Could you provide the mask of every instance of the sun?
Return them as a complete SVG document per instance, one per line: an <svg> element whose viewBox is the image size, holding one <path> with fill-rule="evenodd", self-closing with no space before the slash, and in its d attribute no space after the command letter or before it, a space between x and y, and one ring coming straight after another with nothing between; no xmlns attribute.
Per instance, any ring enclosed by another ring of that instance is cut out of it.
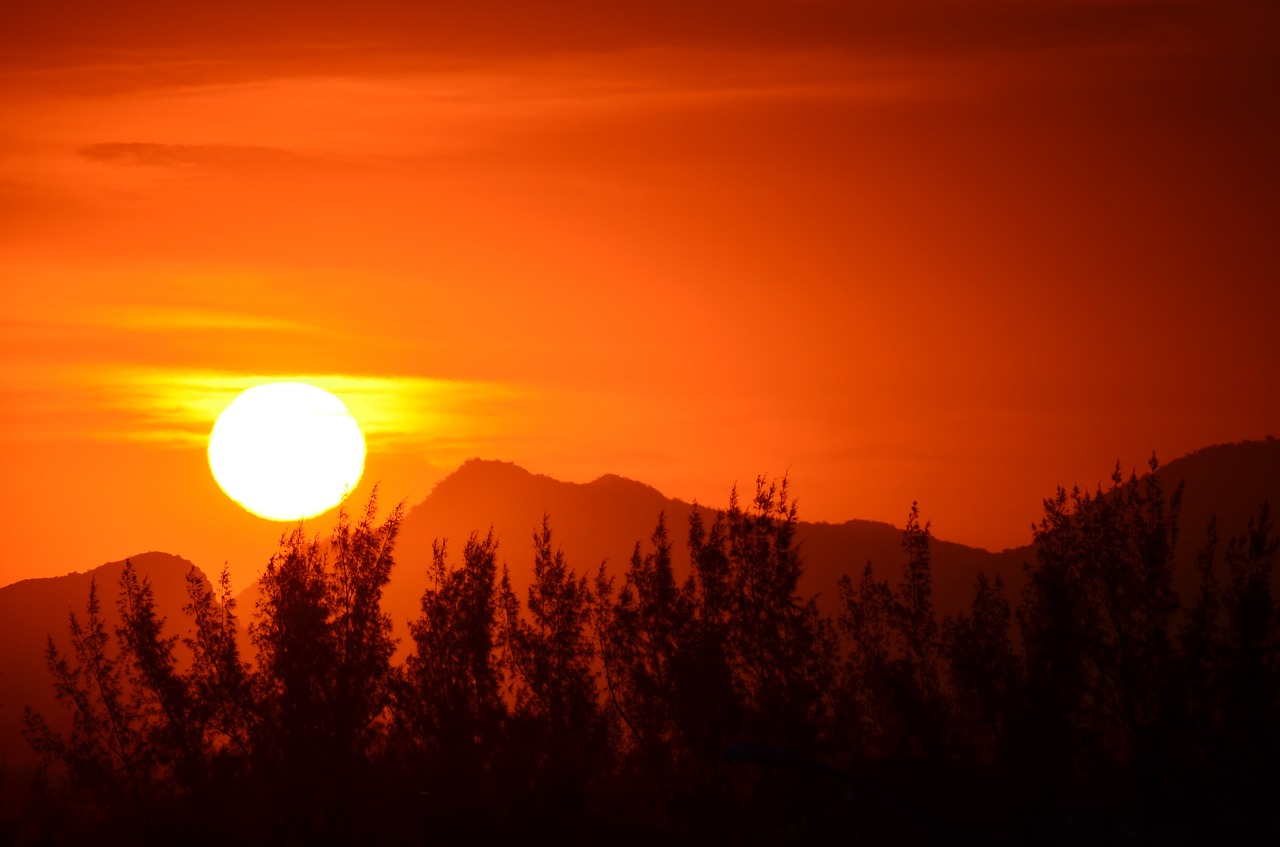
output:
<svg viewBox="0 0 1280 847"><path fill-rule="evenodd" d="M228 496L253 514L272 520L289 521L316 516L340 504L360 480L367 452L363 433L341 399L316 386L292 381L257 385L238 395L220 414L209 437L208 458L213 477Z"/></svg>

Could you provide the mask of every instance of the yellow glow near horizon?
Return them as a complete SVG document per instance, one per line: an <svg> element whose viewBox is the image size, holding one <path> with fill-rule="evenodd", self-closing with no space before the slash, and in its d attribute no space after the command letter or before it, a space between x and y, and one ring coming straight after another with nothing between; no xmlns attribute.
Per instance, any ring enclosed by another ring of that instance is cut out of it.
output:
<svg viewBox="0 0 1280 847"><path fill-rule="evenodd" d="M366 453L365 439L357 423L341 400L321 388L303 383L283 382L255 386L238 395L219 416L209 437L208 458L213 477L228 496L252 513L271 520L288 521L316 516L338 505L357 484L363 472Z"/></svg>

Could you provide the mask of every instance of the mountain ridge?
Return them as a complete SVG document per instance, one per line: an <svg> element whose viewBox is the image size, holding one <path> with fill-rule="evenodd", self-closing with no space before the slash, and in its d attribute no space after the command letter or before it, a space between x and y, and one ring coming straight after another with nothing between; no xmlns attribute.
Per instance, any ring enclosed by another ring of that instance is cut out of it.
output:
<svg viewBox="0 0 1280 847"><path fill-rule="evenodd" d="M555 542L563 547L570 565L582 573L592 573L603 562L615 572L623 566L638 542L645 547L659 515L664 514L678 572L688 564L683 531L695 507L710 521L719 508L663 496L655 487L613 473L585 483L565 482L527 470L509 461L470 458L409 511L402 525L394 581L403 582L407 571L429 560L432 539L450 538L450 550L472 533L494 528L505 562L521 561L519 536L530 538L547 513ZM1158 467L1157 475L1168 494L1179 481L1185 481L1177 559L1180 588L1184 590L1210 514L1217 514L1220 538L1241 534L1263 500L1280 498L1280 442L1269 436L1264 440L1209 445ZM896 580L902 560L901 527L891 523L853 518L840 523L799 521L796 536L807 559L801 591L805 596L834 597L837 578L848 573L856 577L870 560L878 578ZM932 544L935 603L940 614L955 614L966 609L977 572L1002 576L1010 601L1016 601L1025 577L1023 565L1035 559L1030 531L1027 544L995 551L935 537ZM606 488L639 512L612 519L592 509L587 497ZM414 606L399 583L387 596L404 614L411 614ZM1105 492L1110 479L1100 478L1094 483ZM606 534L591 525L603 521L609 525ZM530 502L512 503L513 490ZM519 592L525 586L513 578Z"/></svg>

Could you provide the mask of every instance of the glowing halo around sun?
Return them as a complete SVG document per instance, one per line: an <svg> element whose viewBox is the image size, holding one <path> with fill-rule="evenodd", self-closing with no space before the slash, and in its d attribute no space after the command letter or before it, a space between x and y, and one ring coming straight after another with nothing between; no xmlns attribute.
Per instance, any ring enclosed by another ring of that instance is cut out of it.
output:
<svg viewBox="0 0 1280 847"><path fill-rule="evenodd" d="M316 516L338 505L358 483L364 470L366 447L361 429L341 400L323 389L303 383L281 382L256 385L237 396L220 414L209 437L208 458L213 477L228 496L253 514L272 520L289 521Z"/></svg>

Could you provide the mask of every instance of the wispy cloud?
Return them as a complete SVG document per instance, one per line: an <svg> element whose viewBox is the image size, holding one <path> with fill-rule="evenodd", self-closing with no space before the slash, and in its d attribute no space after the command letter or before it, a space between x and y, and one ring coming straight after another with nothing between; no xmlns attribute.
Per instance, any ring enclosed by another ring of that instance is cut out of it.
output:
<svg viewBox="0 0 1280 847"><path fill-rule="evenodd" d="M74 63L102 64L138 56L166 59L192 66L192 71L234 73L248 61L281 72L321 65L393 67L421 56L439 61L482 60L496 57L621 51L649 46L693 45L764 52L817 46L854 51L874 49L978 49L1065 39L1096 41L1115 32L1213 14L1218 18L1264 3L1228 3L1205 0L972 0L963 4L948 0L753 0L705 0L696 4L625 0L603 4L581 0L550 0L536 4L505 0L470 5L373 0L355 9L341 4L313 4L303 16L292 5L233 0L184 7L180 15L171 15L167 6L133 0L121 0L108 15L87 0L72 0L75 12L60 4L24 4L13 25L26 36L0 61L0 67L56 67Z"/></svg>
<svg viewBox="0 0 1280 847"><path fill-rule="evenodd" d="M84 323L135 332L243 331L300 332L316 329L302 322L258 314L193 307L136 306L106 307L82 313L78 316Z"/></svg>
<svg viewBox="0 0 1280 847"><path fill-rule="evenodd" d="M147 336L168 346L176 337L194 346L203 338L243 342L253 337L278 341L284 338L323 337L333 341L346 337L343 332L329 325L250 311L200 306L172 306L143 304L60 306L56 297L49 303L28 296L13 296L6 306L9 314L0 320L6 343L0 347L5 353L27 355L33 346L57 345L65 358L73 349L97 348L96 358L111 357L111 350L119 350L122 345L139 347Z"/></svg>
<svg viewBox="0 0 1280 847"><path fill-rule="evenodd" d="M78 149L79 154L89 160L125 165L161 167L204 168L247 167L282 164L301 158L297 154L281 149L266 146L213 144L174 144L127 142L94 143Z"/></svg>
<svg viewBox="0 0 1280 847"><path fill-rule="evenodd" d="M159 446L202 447L218 415L239 393L252 386L273 382L304 382L326 389L342 399L372 444L403 446L416 444L466 446L477 445L503 428L502 422L521 393L511 386L493 383L393 375L251 373L127 366L93 366L38 370L10 368L0 369L0 393L9 409L23 409L23 416L0 415L0 432L11 438L65 437L152 443Z"/></svg>

